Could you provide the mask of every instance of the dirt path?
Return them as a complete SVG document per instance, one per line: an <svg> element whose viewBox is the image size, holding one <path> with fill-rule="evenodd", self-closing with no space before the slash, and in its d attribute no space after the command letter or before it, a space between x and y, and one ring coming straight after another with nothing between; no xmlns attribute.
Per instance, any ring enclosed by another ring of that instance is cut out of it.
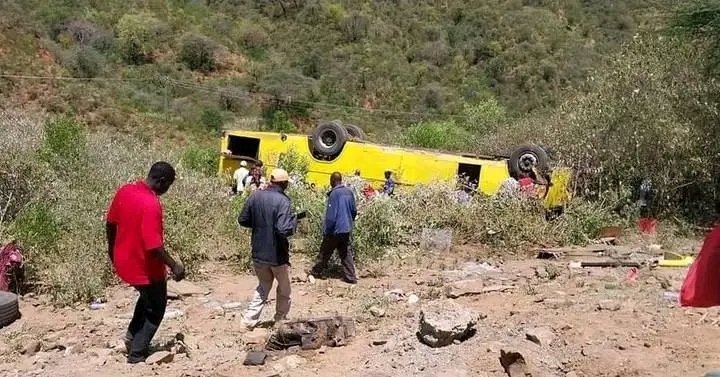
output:
<svg viewBox="0 0 720 377"><path fill-rule="evenodd" d="M215 272L211 278L193 283L209 293L171 301L168 310L172 317L164 321L157 339L165 339L179 332L185 335L190 352L177 355L171 363L160 365L127 365L118 345L128 323L136 297L130 288L116 287L107 290L107 306L97 311L85 307L56 309L44 303L42 297L25 297L21 303L23 318L0 332L0 375L7 376L216 376L360 376L507 376L498 360L501 350L521 352L534 371L534 376L698 376L711 369L720 369L720 329L717 324L718 311L685 310L663 298L663 292L678 289L686 269L642 269L636 282L628 282L626 269L568 269L568 261L546 262L535 260L510 261L496 265L498 271L484 271L483 266L456 253L442 257L408 258L367 270L376 275L384 270L393 276L364 277L356 288L333 280L317 280L313 285L299 280L304 263L296 260L292 315L296 318L342 314L356 317L358 336L346 347L272 355L264 367L243 367L247 335L238 319L256 283L252 276L235 274L214 264L206 269ZM456 298L456 302L487 316L479 322L476 335L462 343L436 349L421 345L416 336L420 308L429 301L443 299L449 280L481 279L486 285L510 286L509 290ZM526 340L526 333L538 328L551 332L550 344L538 345ZM402 289L405 299L389 303L384 294L392 289ZM385 316L377 319L367 310L374 305L386 310ZM412 292L421 298L418 304L409 304L406 299ZM273 315L271 307L263 316Z"/></svg>

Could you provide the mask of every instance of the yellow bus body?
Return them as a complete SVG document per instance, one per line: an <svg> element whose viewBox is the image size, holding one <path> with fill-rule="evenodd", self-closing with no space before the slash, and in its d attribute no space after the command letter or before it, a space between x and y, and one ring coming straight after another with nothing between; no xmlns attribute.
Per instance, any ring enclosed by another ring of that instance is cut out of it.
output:
<svg viewBox="0 0 720 377"><path fill-rule="evenodd" d="M392 171L398 186L411 186L439 181L454 180L458 174L467 171L479 171L478 190L487 195L493 195L497 193L502 182L509 177L507 159L500 157L481 157L380 145L372 143L348 140L339 155L331 161L320 160L313 156L310 139L305 135L281 134L277 133L238 130L226 131L221 141L221 151L231 151L231 155L222 152L219 165L219 172L224 175L231 174L239 167L240 160L247 157L263 161L265 167L275 168L281 155L293 149L309 161L307 181L322 187L329 184L330 173L337 171L347 175L359 169L362 178L377 187L384 183L384 171ZM550 208L564 205L569 198L567 188L570 172L566 169L553 171L552 181L563 184L553 184L545 200L545 206Z"/></svg>

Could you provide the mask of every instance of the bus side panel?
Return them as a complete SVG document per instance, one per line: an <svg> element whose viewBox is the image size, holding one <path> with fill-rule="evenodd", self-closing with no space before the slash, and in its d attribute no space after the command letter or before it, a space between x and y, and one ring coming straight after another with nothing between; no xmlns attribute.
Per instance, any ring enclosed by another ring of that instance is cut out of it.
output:
<svg viewBox="0 0 720 377"><path fill-rule="evenodd" d="M434 181L444 181L453 180L457 174L458 164L457 160L446 159L441 156L431 154L429 153L404 151L405 155L402 161L402 181L414 184L427 184Z"/></svg>
<svg viewBox="0 0 720 377"><path fill-rule="evenodd" d="M219 175L232 175L235 170L239 168L239 161L228 158L222 153L219 159ZM220 151L223 151L227 150L229 137L226 136L220 139Z"/></svg>
<svg viewBox="0 0 720 377"><path fill-rule="evenodd" d="M500 163L493 161L492 162L488 161L482 165L480 173L479 191L487 195L493 195L497 193L503 181L509 177L507 165L504 161Z"/></svg>

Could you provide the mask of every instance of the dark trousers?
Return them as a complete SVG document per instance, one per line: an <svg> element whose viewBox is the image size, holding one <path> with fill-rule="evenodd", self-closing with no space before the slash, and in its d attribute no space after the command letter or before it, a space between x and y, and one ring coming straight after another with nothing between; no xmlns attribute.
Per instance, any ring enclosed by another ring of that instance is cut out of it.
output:
<svg viewBox="0 0 720 377"><path fill-rule="evenodd" d="M149 355L149 347L151 341L158 329L165 313L167 302L167 284L165 280L147 285L133 287L138 291L140 295L136 304L133 317L129 325L126 340L130 342L128 361L138 361L143 359Z"/></svg>
<svg viewBox="0 0 720 377"><path fill-rule="evenodd" d="M355 283L357 280L355 269L354 258L351 245L351 238L349 233L342 233L344 234L324 235L317 258L312 271L313 274L321 274L327 267L330 259L335 249L337 249L342 267L344 277L347 282Z"/></svg>

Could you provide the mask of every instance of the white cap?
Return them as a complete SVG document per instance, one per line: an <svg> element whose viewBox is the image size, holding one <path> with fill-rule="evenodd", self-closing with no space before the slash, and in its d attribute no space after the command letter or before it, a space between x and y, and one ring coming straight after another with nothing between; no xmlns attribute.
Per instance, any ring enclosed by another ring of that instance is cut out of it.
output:
<svg viewBox="0 0 720 377"><path fill-rule="evenodd" d="M240 166L245 167L247 166L247 162L244 160L243 159L240 163Z"/></svg>

